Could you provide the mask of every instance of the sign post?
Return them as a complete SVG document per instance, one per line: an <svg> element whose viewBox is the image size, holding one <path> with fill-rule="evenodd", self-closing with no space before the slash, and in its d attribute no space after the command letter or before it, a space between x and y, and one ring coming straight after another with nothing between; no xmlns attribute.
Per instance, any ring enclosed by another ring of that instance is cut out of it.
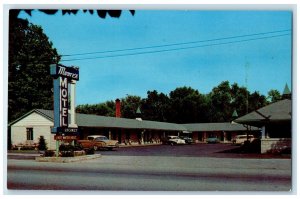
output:
<svg viewBox="0 0 300 199"><path fill-rule="evenodd" d="M70 67L64 66L60 64L52 64L50 67L50 73L53 78L54 94L54 126L51 131L54 134L56 134L55 138L56 142L56 155L58 158L60 141L63 140L76 140L78 137L78 129L75 120L75 87L76 81L79 81L79 67ZM71 105L69 108L69 84L71 84L71 90L70 88L71 96ZM71 124L69 124L69 113L71 116Z"/></svg>

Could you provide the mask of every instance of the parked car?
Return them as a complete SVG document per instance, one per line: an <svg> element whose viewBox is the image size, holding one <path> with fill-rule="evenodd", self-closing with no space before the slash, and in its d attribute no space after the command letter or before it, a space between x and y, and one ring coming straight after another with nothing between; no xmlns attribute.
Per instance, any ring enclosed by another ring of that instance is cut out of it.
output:
<svg viewBox="0 0 300 199"><path fill-rule="evenodd" d="M162 140L163 145L164 144L175 145L180 144L184 144L186 143L185 140L182 139L177 136L168 136L167 138Z"/></svg>
<svg viewBox="0 0 300 199"><path fill-rule="evenodd" d="M185 136L181 136L178 138L185 140L186 145L187 144L190 144L195 143L193 139L189 137Z"/></svg>
<svg viewBox="0 0 300 199"><path fill-rule="evenodd" d="M111 140L106 137L107 136L99 135L91 135L86 137L88 138L85 140L80 140L76 141L81 145L81 147L85 149L89 149L93 148L94 150L105 149L112 150L119 147L119 144L117 140Z"/></svg>
<svg viewBox="0 0 300 199"><path fill-rule="evenodd" d="M234 143L232 144L238 145L242 145L246 142L244 141L247 141L247 135L239 135L235 136L235 137L232 142ZM253 135L248 135L248 140L251 142L255 139Z"/></svg>
<svg viewBox="0 0 300 199"><path fill-rule="evenodd" d="M218 143L221 141L216 137L210 137L206 139L206 142L209 143Z"/></svg>

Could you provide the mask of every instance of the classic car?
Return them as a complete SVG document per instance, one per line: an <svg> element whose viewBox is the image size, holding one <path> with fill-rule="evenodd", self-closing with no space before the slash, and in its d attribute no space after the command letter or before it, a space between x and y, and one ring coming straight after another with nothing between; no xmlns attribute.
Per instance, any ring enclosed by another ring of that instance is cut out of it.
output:
<svg viewBox="0 0 300 199"><path fill-rule="evenodd" d="M81 147L85 149L88 148L88 149L93 148L94 150L105 149L112 150L119 147L119 144L117 140L111 140L106 137L107 136L99 135L91 135L86 137L88 138L85 140L80 140L76 141L81 145Z"/></svg>
<svg viewBox="0 0 300 199"><path fill-rule="evenodd" d="M196 142L191 138L186 136L179 136L181 137L178 137L184 140L185 140L186 145L187 144L192 144Z"/></svg>
<svg viewBox="0 0 300 199"><path fill-rule="evenodd" d="M186 143L185 140L182 139L177 136L169 136L166 138L162 140L163 144L175 145L180 144L184 144Z"/></svg>
<svg viewBox="0 0 300 199"><path fill-rule="evenodd" d="M238 145L243 145L247 140L251 142L255 139L253 135L247 135L249 136L245 135L238 135L233 139L232 143L233 141L233 144Z"/></svg>
<svg viewBox="0 0 300 199"><path fill-rule="evenodd" d="M221 141L216 137L210 137L206 139L206 142L209 143L218 143Z"/></svg>

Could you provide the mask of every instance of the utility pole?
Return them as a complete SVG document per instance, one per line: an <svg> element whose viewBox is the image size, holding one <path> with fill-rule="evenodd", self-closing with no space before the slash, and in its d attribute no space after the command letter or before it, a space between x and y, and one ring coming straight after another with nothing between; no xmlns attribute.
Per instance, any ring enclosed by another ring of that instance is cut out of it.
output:
<svg viewBox="0 0 300 199"><path fill-rule="evenodd" d="M250 65L248 61L246 61L245 68L245 79L246 93L246 114L248 114L248 109L249 105L248 98L249 97L248 94L248 77L249 69Z"/></svg>
<svg viewBox="0 0 300 199"><path fill-rule="evenodd" d="M248 74L250 65L248 61L246 59L245 70L245 78L246 94L246 114L248 114L248 109L249 105L248 98L249 97L248 94ZM247 142L249 139L249 131L248 133L249 129L249 125L246 125L247 131Z"/></svg>

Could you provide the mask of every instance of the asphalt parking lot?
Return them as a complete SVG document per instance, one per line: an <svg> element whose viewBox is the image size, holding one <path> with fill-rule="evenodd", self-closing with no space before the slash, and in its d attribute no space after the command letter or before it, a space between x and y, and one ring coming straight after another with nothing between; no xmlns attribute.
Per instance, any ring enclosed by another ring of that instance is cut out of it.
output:
<svg viewBox="0 0 300 199"><path fill-rule="evenodd" d="M182 145L171 146L169 145L157 145L131 146L121 147L112 151L104 150L99 150L94 153L99 154L106 156L156 156L179 157L204 157L227 158L285 158L290 158L290 155L275 155L265 154L245 153L229 152L233 150L238 150L239 146L235 146L230 144L224 144L220 143L216 144L210 144L200 143L202 144ZM17 159L32 160L39 155L37 151L29 151L23 152L13 151L9 151L8 155L8 159Z"/></svg>
<svg viewBox="0 0 300 199"><path fill-rule="evenodd" d="M7 187L11 190L73 190L138 191L289 191L292 189L291 178L291 159L285 156L275 156L256 154L226 153L240 147L228 144L195 144L191 145L181 145L173 146L165 145L143 146L123 146L114 151L100 150L95 153L101 154L100 158L84 161L72 162L74 163L38 162L34 161L35 157L39 155L37 151L30 151L18 153L10 151L8 155L7 168Z"/></svg>
<svg viewBox="0 0 300 199"><path fill-rule="evenodd" d="M177 145L173 146L167 145L142 146L122 147L112 151L102 150L95 152L104 155L115 156L113 155L120 156L158 156L179 157L206 157L229 158L290 158L290 155L274 155L266 154L246 153L230 152L237 148L237 152L240 146L229 144L217 143L219 144L212 144L200 143L202 144L181 145Z"/></svg>

